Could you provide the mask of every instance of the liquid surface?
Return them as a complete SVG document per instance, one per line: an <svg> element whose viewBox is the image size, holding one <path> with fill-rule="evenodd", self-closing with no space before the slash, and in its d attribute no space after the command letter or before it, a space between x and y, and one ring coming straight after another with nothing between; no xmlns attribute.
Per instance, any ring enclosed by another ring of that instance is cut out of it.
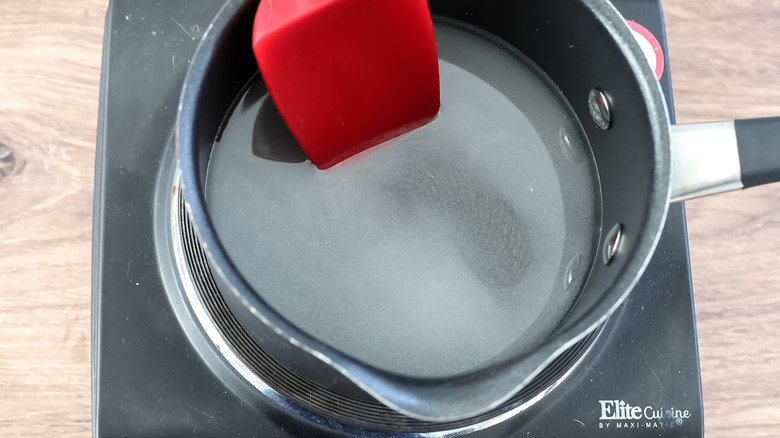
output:
<svg viewBox="0 0 780 438"><path fill-rule="evenodd" d="M308 163L281 121L261 81L256 81L237 105L212 153L207 176L207 206L228 254L246 279L269 304L305 331L336 348L383 369L415 376L449 376L469 371L531 349L552 332L573 306L592 266L600 213L598 184L587 143L571 111L556 89L523 57L494 40L451 24L435 25L440 64L442 106L434 122L352 158L325 172Z"/></svg>

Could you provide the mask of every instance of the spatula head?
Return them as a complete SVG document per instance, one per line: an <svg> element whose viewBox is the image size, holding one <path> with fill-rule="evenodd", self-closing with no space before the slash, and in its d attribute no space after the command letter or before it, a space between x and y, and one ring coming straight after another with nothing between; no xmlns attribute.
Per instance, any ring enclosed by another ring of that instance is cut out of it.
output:
<svg viewBox="0 0 780 438"><path fill-rule="evenodd" d="M436 116L440 106L438 61L431 18L426 0L262 0L256 15L253 38L254 53L271 96L284 120L310 160L320 169L326 169L364 150L426 124Z"/></svg>

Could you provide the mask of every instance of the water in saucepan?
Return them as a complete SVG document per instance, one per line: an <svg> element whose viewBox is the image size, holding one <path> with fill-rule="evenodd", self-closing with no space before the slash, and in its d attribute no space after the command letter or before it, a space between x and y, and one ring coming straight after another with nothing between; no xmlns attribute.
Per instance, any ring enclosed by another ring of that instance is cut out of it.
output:
<svg viewBox="0 0 780 438"><path fill-rule="evenodd" d="M237 268L266 301L300 328L334 347L384 369L415 376L447 376L466 372L531 349L556 328L575 302L593 263L600 218L599 190L592 157L578 121L555 87L522 55L475 31L438 22L435 26L440 63L442 109L433 123L361 154L327 171L318 170L306 159L278 115L260 79L255 81L239 102L212 151L207 176L207 204L220 239Z"/></svg>

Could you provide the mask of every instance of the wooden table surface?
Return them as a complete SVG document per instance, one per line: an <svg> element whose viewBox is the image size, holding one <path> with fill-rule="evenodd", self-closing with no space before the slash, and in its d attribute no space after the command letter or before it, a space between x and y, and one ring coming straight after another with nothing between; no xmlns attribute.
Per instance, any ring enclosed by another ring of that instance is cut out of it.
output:
<svg viewBox="0 0 780 438"><path fill-rule="evenodd" d="M90 433L90 287L93 177L102 39L107 0L31 1L0 0L0 267L0 436L83 437ZM705 408L707 437L780 436L780 199L780 184L691 202L687 205ZM678 119L680 123L760 116L780 115L780 2L776 0L664 0Z"/></svg>

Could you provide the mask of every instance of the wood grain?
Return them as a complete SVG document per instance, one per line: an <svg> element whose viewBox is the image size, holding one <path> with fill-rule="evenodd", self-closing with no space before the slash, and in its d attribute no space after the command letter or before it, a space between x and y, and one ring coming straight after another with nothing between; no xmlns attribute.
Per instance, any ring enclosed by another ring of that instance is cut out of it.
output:
<svg viewBox="0 0 780 438"><path fill-rule="evenodd" d="M780 185L775 185L693 201L687 203L688 225L698 327L705 410L705 424L708 437L775 437L780 435ZM780 2L771 0L739 0L717 1L665 0L665 6L677 114L679 123L780 115L780 16Z"/></svg>
<svg viewBox="0 0 780 438"><path fill-rule="evenodd" d="M74 2L43 1L39 2L0 1L0 143L13 150L16 158L15 170L0 181L0 359L0 436L83 437L90 433L90 288L92 195L102 36L106 1L80 1Z"/></svg>
<svg viewBox="0 0 780 438"><path fill-rule="evenodd" d="M90 258L94 154L105 0L35 1L0 0L3 22L0 31L0 287L0 436L82 437L90 434ZM687 203L705 404L707 437L780 436L780 202L780 184ZM678 121L690 122L780 114L780 2L775 0L665 0ZM11 165L9 150L14 151L15 165Z"/></svg>

